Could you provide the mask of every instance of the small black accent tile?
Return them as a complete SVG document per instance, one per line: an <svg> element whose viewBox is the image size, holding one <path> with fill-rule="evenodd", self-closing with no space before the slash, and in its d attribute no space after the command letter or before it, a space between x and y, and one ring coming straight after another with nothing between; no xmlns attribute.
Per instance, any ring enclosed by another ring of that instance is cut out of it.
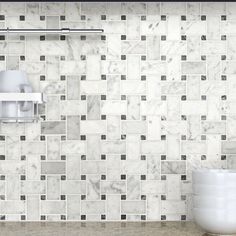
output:
<svg viewBox="0 0 236 236"><path fill-rule="evenodd" d="M40 75L40 81L45 81L46 78L45 75Z"/></svg>
<svg viewBox="0 0 236 236"><path fill-rule="evenodd" d="M86 16L85 15L81 15L81 20L86 20Z"/></svg>
<svg viewBox="0 0 236 236"><path fill-rule="evenodd" d="M101 95L101 100L106 100L106 95Z"/></svg>
<svg viewBox="0 0 236 236"><path fill-rule="evenodd" d="M81 200L86 200L86 195L81 195Z"/></svg>
<svg viewBox="0 0 236 236"><path fill-rule="evenodd" d="M106 75L102 74L101 76L101 80L106 80Z"/></svg>
<svg viewBox="0 0 236 236"><path fill-rule="evenodd" d="M121 215L121 220L126 220L126 215L124 214Z"/></svg>
<svg viewBox="0 0 236 236"><path fill-rule="evenodd" d="M21 61L25 61L25 56L23 55L21 55L20 58Z"/></svg>
<svg viewBox="0 0 236 236"><path fill-rule="evenodd" d="M126 200L126 195L121 195L121 200Z"/></svg>
<svg viewBox="0 0 236 236"><path fill-rule="evenodd" d="M85 39L86 41L86 36L85 35L81 35L80 38L80 40L84 41Z"/></svg>
<svg viewBox="0 0 236 236"><path fill-rule="evenodd" d="M165 55L161 55L161 61L166 61L166 56Z"/></svg>
<svg viewBox="0 0 236 236"><path fill-rule="evenodd" d="M81 75L80 79L83 81L86 80L86 75Z"/></svg>
<svg viewBox="0 0 236 236"><path fill-rule="evenodd" d="M43 35L40 36L40 41L45 41L45 36Z"/></svg>
<svg viewBox="0 0 236 236"><path fill-rule="evenodd" d="M26 139L26 137L24 136L20 136L20 141L25 141Z"/></svg>
<svg viewBox="0 0 236 236"><path fill-rule="evenodd" d="M101 20L106 20L106 15L101 15Z"/></svg>
<svg viewBox="0 0 236 236"><path fill-rule="evenodd" d="M186 21L186 15L182 15L181 17L181 21Z"/></svg>
<svg viewBox="0 0 236 236"><path fill-rule="evenodd" d="M126 176L127 175L123 174L120 176L121 180L126 180Z"/></svg>
<svg viewBox="0 0 236 236"><path fill-rule="evenodd" d="M187 159L186 155L181 155L181 160L186 160Z"/></svg>
<svg viewBox="0 0 236 236"><path fill-rule="evenodd" d="M221 160L226 160L226 155L221 155Z"/></svg>
<svg viewBox="0 0 236 236"><path fill-rule="evenodd" d="M206 15L201 15L201 21L206 21Z"/></svg>
<svg viewBox="0 0 236 236"><path fill-rule="evenodd" d="M201 135L201 140L204 141L206 140L206 135Z"/></svg>
<svg viewBox="0 0 236 236"><path fill-rule="evenodd" d="M65 21L66 19L67 18L63 15L61 15L60 18L61 21Z"/></svg>
<svg viewBox="0 0 236 236"><path fill-rule="evenodd" d="M86 175L81 175L81 180L86 180Z"/></svg>
<svg viewBox="0 0 236 236"><path fill-rule="evenodd" d="M141 35L141 41L146 41L146 35Z"/></svg>
<svg viewBox="0 0 236 236"><path fill-rule="evenodd" d="M140 180L146 180L146 175L141 175L140 178Z"/></svg>
<svg viewBox="0 0 236 236"><path fill-rule="evenodd" d="M165 41L166 39L166 35L161 35L161 41Z"/></svg>
<svg viewBox="0 0 236 236"><path fill-rule="evenodd" d="M161 15L161 21L166 21L166 15Z"/></svg>
<svg viewBox="0 0 236 236"><path fill-rule="evenodd" d="M227 100L227 96L226 95L222 95L221 98L221 100Z"/></svg>
<svg viewBox="0 0 236 236"><path fill-rule="evenodd" d="M141 155L141 159L140 157L141 160L146 160L146 155Z"/></svg>
<svg viewBox="0 0 236 236"><path fill-rule="evenodd" d="M46 156L44 155L40 155L40 159L42 160L46 160Z"/></svg>
<svg viewBox="0 0 236 236"><path fill-rule="evenodd" d="M60 35L60 40L63 40L61 41L66 40L66 36L64 35Z"/></svg>
<svg viewBox="0 0 236 236"><path fill-rule="evenodd" d="M121 75L121 80L126 80L126 75Z"/></svg>
<svg viewBox="0 0 236 236"><path fill-rule="evenodd" d="M227 37L226 35L221 35L221 40L224 41L228 38Z"/></svg>
<svg viewBox="0 0 236 236"><path fill-rule="evenodd" d="M186 101L187 100L187 96L186 95L182 95L181 98L182 101Z"/></svg>
<svg viewBox="0 0 236 236"><path fill-rule="evenodd" d="M226 55L221 55L221 60L226 60Z"/></svg>
<svg viewBox="0 0 236 236"><path fill-rule="evenodd" d="M5 20L5 15L0 15L0 20L2 20L0 21Z"/></svg>
<svg viewBox="0 0 236 236"><path fill-rule="evenodd" d="M106 60L106 55L101 55L101 60Z"/></svg>
<svg viewBox="0 0 236 236"><path fill-rule="evenodd" d="M126 135L124 134L121 135L121 140L125 140L126 139Z"/></svg>
<svg viewBox="0 0 236 236"><path fill-rule="evenodd" d="M166 155L161 155L161 160L166 160Z"/></svg>
<svg viewBox="0 0 236 236"><path fill-rule="evenodd" d="M141 135L140 138L142 140L146 140L146 136L145 135Z"/></svg>
<svg viewBox="0 0 236 236"><path fill-rule="evenodd" d="M146 219L146 215L141 215L141 220L145 221Z"/></svg>
<svg viewBox="0 0 236 236"><path fill-rule="evenodd" d="M181 215L181 221L185 221L186 219L186 215Z"/></svg>
<svg viewBox="0 0 236 236"><path fill-rule="evenodd" d="M20 180L26 180L26 176L25 175L21 175L20 178Z"/></svg>
<svg viewBox="0 0 236 236"><path fill-rule="evenodd" d="M207 79L206 76L207 75L201 75L201 80L204 81Z"/></svg>
<svg viewBox="0 0 236 236"><path fill-rule="evenodd" d="M104 175L101 175L101 180L106 180L106 175L102 174Z"/></svg>
<svg viewBox="0 0 236 236"><path fill-rule="evenodd" d="M101 196L101 200L106 200L106 195L104 194L102 195Z"/></svg>
<svg viewBox="0 0 236 236"><path fill-rule="evenodd" d="M0 35L0 40L5 40L5 35Z"/></svg>
<svg viewBox="0 0 236 236"><path fill-rule="evenodd" d="M126 120L126 115L121 115L121 120Z"/></svg>
<svg viewBox="0 0 236 236"><path fill-rule="evenodd" d="M86 115L81 115L80 119L81 117L81 120L86 120Z"/></svg>
<svg viewBox="0 0 236 236"><path fill-rule="evenodd" d="M166 80L166 75L161 75L161 80L164 81Z"/></svg>
<svg viewBox="0 0 236 236"><path fill-rule="evenodd" d="M202 115L201 118L201 120L206 120L207 119L206 115Z"/></svg>
<svg viewBox="0 0 236 236"><path fill-rule="evenodd" d="M40 218L40 220L44 221L45 219L46 221L46 216L45 215L41 215Z"/></svg>
<svg viewBox="0 0 236 236"><path fill-rule="evenodd" d="M225 15L221 15L221 21L226 21L227 20L227 16Z"/></svg>
<svg viewBox="0 0 236 236"><path fill-rule="evenodd" d="M227 120L227 116L226 115L222 115L221 118L221 120Z"/></svg>
<svg viewBox="0 0 236 236"><path fill-rule="evenodd" d="M166 195L161 195L161 200L164 201L166 200Z"/></svg>
<svg viewBox="0 0 236 236"><path fill-rule="evenodd" d="M5 141L5 136L4 135L0 135L0 141Z"/></svg>
<svg viewBox="0 0 236 236"><path fill-rule="evenodd" d="M20 15L19 18L20 21L25 21L25 16L24 15Z"/></svg>
<svg viewBox="0 0 236 236"><path fill-rule="evenodd" d="M45 16L43 15L40 16L40 21L45 21Z"/></svg>
<svg viewBox="0 0 236 236"><path fill-rule="evenodd" d="M201 160L206 160L207 159L206 155L201 155Z"/></svg>
<svg viewBox="0 0 236 236"><path fill-rule="evenodd" d="M41 175L40 178L40 180L44 181L45 179L46 181L46 176L45 175Z"/></svg>
<svg viewBox="0 0 236 236"><path fill-rule="evenodd" d="M25 161L26 160L26 156L25 155L21 155L21 161Z"/></svg>
<svg viewBox="0 0 236 236"><path fill-rule="evenodd" d="M121 20L126 20L126 15L121 15Z"/></svg>
<svg viewBox="0 0 236 236"><path fill-rule="evenodd" d="M181 35L181 40L184 41L188 38L187 37L186 35Z"/></svg>
<svg viewBox="0 0 236 236"><path fill-rule="evenodd" d="M161 180L165 181L166 179L166 175L161 175Z"/></svg>
<svg viewBox="0 0 236 236"><path fill-rule="evenodd" d="M101 216L101 220L106 220L106 215L102 214Z"/></svg>
<svg viewBox="0 0 236 236"><path fill-rule="evenodd" d="M147 200L146 195L141 195L141 200L146 200L146 198Z"/></svg>
<svg viewBox="0 0 236 236"><path fill-rule="evenodd" d="M0 160L5 160L5 155L0 155Z"/></svg>
<svg viewBox="0 0 236 236"><path fill-rule="evenodd" d="M101 155L101 160L106 160L106 155L104 154Z"/></svg>
<svg viewBox="0 0 236 236"><path fill-rule="evenodd" d="M21 220L24 221L26 220L26 216L25 215L21 215Z"/></svg>
<svg viewBox="0 0 236 236"><path fill-rule="evenodd" d="M86 95L81 95L81 100L86 100Z"/></svg>
<svg viewBox="0 0 236 236"><path fill-rule="evenodd" d="M61 220L66 220L66 215L61 215Z"/></svg>
<svg viewBox="0 0 236 236"><path fill-rule="evenodd" d="M86 155L81 155L81 160L86 160Z"/></svg>
<svg viewBox="0 0 236 236"><path fill-rule="evenodd" d="M184 181L188 178L187 177L186 175L181 175L181 180Z"/></svg>
<svg viewBox="0 0 236 236"><path fill-rule="evenodd" d="M45 61L45 56L43 55L40 56L40 61Z"/></svg>
<svg viewBox="0 0 236 236"><path fill-rule="evenodd" d="M227 80L227 76L225 75L221 75L221 80L226 81Z"/></svg>
<svg viewBox="0 0 236 236"><path fill-rule="evenodd" d="M161 140L166 140L166 135L161 135Z"/></svg>
<svg viewBox="0 0 236 236"><path fill-rule="evenodd" d="M61 180L64 181L66 180L66 176L65 175L61 175Z"/></svg>
<svg viewBox="0 0 236 236"><path fill-rule="evenodd" d="M105 35L101 35L101 40L104 41L106 40L106 36Z"/></svg>
<svg viewBox="0 0 236 236"><path fill-rule="evenodd" d="M106 140L106 135L101 135L101 140Z"/></svg>
<svg viewBox="0 0 236 236"><path fill-rule="evenodd" d="M41 195L40 198L42 200L46 200L46 195Z"/></svg>
<svg viewBox="0 0 236 236"><path fill-rule="evenodd" d="M161 215L161 220L164 221L166 220L166 215Z"/></svg>
<svg viewBox="0 0 236 236"><path fill-rule="evenodd" d="M126 55L121 55L121 60L126 60Z"/></svg>
<svg viewBox="0 0 236 236"><path fill-rule="evenodd" d="M141 16L141 21L146 21L146 16L144 15Z"/></svg>
<svg viewBox="0 0 236 236"><path fill-rule="evenodd" d="M0 175L0 180L5 180L5 175Z"/></svg>
<svg viewBox="0 0 236 236"><path fill-rule="evenodd" d="M125 154L121 154L121 160L126 160L126 155Z"/></svg>
<svg viewBox="0 0 236 236"><path fill-rule="evenodd" d="M206 39L206 35L202 35L201 38L201 40L205 41Z"/></svg>
<svg viewBox="0 0 236 236"><path fill-rule="evenodd" d="M141 81L146 81L146 75L142 75L141 77Z"/></svg>
<svg viewBox="0 0 236 236"><path fill-rule="evenodd" d="M1 55L0 57L0 61L5 61L5 56Z"/></svg>
<svg viewBox="0 0 236 236"><path fill-rule="evenodd" d="M185 115L181 115L181 120L186 121L187 120L187 116Z"/></svg>
<svg viewBox="0 0 236 236"><path fill-rule="evenodd" d="M126 95L121 95L121 100L126 100Z"/></svg>
<svg viewBox="0 0 236 236"><path fill-rule="evenodd" d="M204 61L206 60L206 55L201 55L201 60Z"/></svg>
<svg viewBox="0 0 236 236"><path fill-rule="evenodd" d="M86 215L81 215L81 220L86 220Z"/></svg>
<svg viewBox="0 0 236 236"><path fill-rule="evenodd" d="M66 160L66 155L61 155L61 160Z"/></svg>
<svg viewBox="0 0 236 236"><path fill-rule="evenodd" d="M187 76L185 75L181 75L181 79L182 81L186 81L187 80Z"/></svg>
<svg viewBox="0 0 236 236"><path fill-rule="evenodd" d="M46 139L47 138L43 135L40 136L40 141L45 141Z"/></svg>
<svg viewBox="0 0 236 236"><path fill-rule="evenodd" d="M126 40L126 35L121 35L121 40Z"/></svg>
<svg viewBox="0 0 236 236"><path fill-rule="evenodd" d="M224 140L225 141L227 137L226 135L221 135L221 140Z"/></svg>

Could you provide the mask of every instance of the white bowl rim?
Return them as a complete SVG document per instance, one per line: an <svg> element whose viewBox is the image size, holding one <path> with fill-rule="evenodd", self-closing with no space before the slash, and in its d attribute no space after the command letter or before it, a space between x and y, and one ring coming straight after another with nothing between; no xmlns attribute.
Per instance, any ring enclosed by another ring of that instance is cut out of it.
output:
<svg viewBox="0 0 236 236"><path fill-rule="evenodd" d="M194 175L195 174L200 174L198 173L205 174L236 174L236 169L196 169L198 170L193 170Z"/></svg>

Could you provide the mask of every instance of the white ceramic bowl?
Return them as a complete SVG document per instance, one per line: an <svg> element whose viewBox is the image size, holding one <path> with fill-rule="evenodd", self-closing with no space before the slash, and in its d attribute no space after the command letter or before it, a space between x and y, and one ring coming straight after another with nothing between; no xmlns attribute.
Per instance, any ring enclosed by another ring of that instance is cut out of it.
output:
<svg viewBox="0 0 236 236"><path fill-rule="evenodd" d="M201 170L197 170L193 171L193 184L199 184L212 185L231 186L233 187L234 185L236 188L236 170L232 170L214 169L203 169Z"/></svg>
<svg viewBox="0 0 236 236"><path fill-rule="evenodd" d="M218 197L213 197L201 196L197 195L193 197L193 204L194 208L203 209L207 209L224 210L234 210L236 213L236 197L232 198Z"/></svg>
<svg viewBox="0 0 236 236"><path fill-rule="evenodd" d="M196 195L207 196L222 197L226 197L231 198L235 197L236 199L236 185L235 187L221 186L214 185L198 184L193 184L193 194Z"/></svg>
<svg viewBox="0 0 236 236"><path fill-rule="evenodd" d="M194 208L193 210L194 216L196 223L206 231L209 233L218 234L232 234L236 233L236 211L234 210L216 210L210 209L212 210L206 209L200 209Z"/></svg>
<svg viewBox="0 0 236 236"><path fill-rule="evenodd" d="M193 212L196 223L205 230L210 233L217 234L236 234L236 209L235 204L236 200L236 170L212 170L206 169L204 170L199 170L193 171L193 182L194 204L194 208Z"/></svg>

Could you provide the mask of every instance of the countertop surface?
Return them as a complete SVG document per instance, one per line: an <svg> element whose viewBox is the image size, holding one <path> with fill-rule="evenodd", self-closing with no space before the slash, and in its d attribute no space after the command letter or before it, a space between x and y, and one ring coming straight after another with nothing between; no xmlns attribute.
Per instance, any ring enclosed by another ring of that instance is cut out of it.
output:
<svg viewBox="0 0 236 236"><path fill-rule="evenodd" d="M88 222L84 223L80 222L67 222L63 223L49 222L34 222L23 222L25 223L17 222L5 222L0 224L0 236L11 236L15 235L20 236L62 236L102 236L137 236L206 236L203 231L192 222L147 222L142 223L136 222L105 222L107 223Z"/></svg>

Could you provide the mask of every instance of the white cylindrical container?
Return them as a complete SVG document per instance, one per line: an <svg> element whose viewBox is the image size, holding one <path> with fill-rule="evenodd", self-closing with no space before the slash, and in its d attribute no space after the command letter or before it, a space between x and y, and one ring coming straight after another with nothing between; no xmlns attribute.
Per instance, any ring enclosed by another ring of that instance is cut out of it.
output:
<svg viewBox="0 0 236 236"><path fill-rule="evenodd" d="M236 234L236 170L217 170L205 169L203 170L199 170L193 171L193 212L196 223L205 230L209 233L225 235Z"/></svg>
<svg viewBox="0 0 236 236"><path fill-rule="evenodd" d="M0 74L0 93L19 93L32 92L32 88L27 79L26 73L22 71L13 70L9 70L7 71L1 71ZM3 101L5 102L0 102L0 117L8 119L8 122L15 122L17 118L18 123L19 122L23 121L19 118L31 117L33 116L32 111L33 113L33 103L31 102L20 102L8 101L10 102Z"/></svg>

